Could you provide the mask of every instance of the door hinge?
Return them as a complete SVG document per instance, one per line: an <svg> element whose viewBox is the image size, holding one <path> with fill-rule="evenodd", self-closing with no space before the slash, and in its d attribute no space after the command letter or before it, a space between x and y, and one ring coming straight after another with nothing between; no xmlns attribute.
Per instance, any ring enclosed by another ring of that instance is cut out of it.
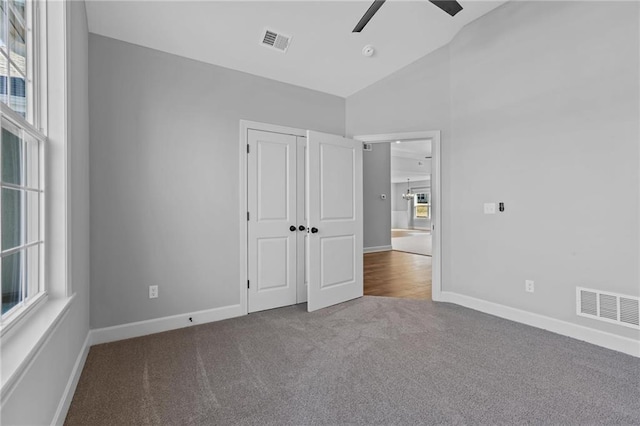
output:
<svg viewBox="0 0 640 426"><path fill-rule="evenodd" d="M247 221L251 220L250 219L250 214L251 213L247 212Z"/></svg>
<svg viewBox="0 0 640 426"><path fill-rule="evenodd" d="M247 153L250 153L250 146L251 145L247 144Z"/></svg>
<svg viewBox="0 0 640 426"><path fill-rule="evenodd" d="M247 287L249 290L250 286L250 282L251 281L247 280Z"/></svg>

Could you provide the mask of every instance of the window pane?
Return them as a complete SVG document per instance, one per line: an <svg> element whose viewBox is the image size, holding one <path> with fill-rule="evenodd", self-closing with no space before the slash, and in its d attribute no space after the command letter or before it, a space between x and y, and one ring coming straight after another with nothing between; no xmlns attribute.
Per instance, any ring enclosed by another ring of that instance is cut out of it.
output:
<svg viewBox="0 0 640 426"><path fill-rule="evenodd" d="M7 36L6 13L7 9L6 0L0 0L0 52L6 52L7 44Z"/></svg>
<svg viewBox="0 0 640 426"><path fill-rule="evenodd" d="M10 65L10 70L9 101L10 99L9 105L12 109L26 119L27 106L26 89L26 84L25 79L21 73L12 65Z"/></svg>
<svg viewBox="0 0 640 426"><path fill-rule="evenodd" d="M8 104L8 83L9 79L8 72L8 63L7 59L0 50L0 102Z"/></svg>
<svg viewBox="0 0 640 426"><path fill-rule="evenodd" d="M33 191L26 191L27 203L27 216L26 220L27 230L27 235L26 244L38 241L40 239L39 234L39 223L40 193Z"/></svg>
<svg viewBox="0 0 640 426"><path fill-rule="evenodd" d="M26 280L27 284L26 289L27 294L24 295L24 299L37 295L40 289L39 283L40 281L39 277L40 255L40 244L27 248L26 271Z"/></svg>
<svg viewBox="0 0 640 426"><path fill-rule="evenodd" d="M11 3L13 7L9 7L9 20L8 25L9 37L10 59L16 66L22 75L26 75L26 25L24 3L12 1Z"/></svg>
<svg viewBox="0 0 640 426"><path fill-rule="evenodd" d="M2 251L17 247L23 244L22 208L22 202L24 195L24 191L6 188L2 188L2 192L1 231L2 231L1 246Z"/></svg>
<svg viewBox="0 0 640 426"><path fill-rule="evenodd" d="M19 16L21 16L24 20L26 9L26 0L10 0L13 7L17 12Z"/></svg>
<svg viewBox="0 0 640 426"><path fill-rule="evenodd" d="M11 255L2 258L2 314L4 314L16 305L22 300L22 258L23 252L19 251Z"/></svg>
<svg viewBox="0 0 640 426"><path fill-rule="evenodd" d="M415 211L415 217L420 218L429 218L429 205L423 204L421 204L416 206Z"/></svg>
<svg viewBox="0 0 640 426"><path fill-rule="evenodd" d="M423 204L424 203L429 203L429 193L420 193L416 194L416 202L419 203Z"/></svg>
<svg viewBox="0 0 640 426"><path fill-rule="evenodd" d="M2 134L2 145L1 149L2 165L2 174L1 179L3 183L19 185L23 185L23 176L22 171L23 165L24 145L18 136L14 132L4 127L9 125L7 123L3 123Z"/></svg>

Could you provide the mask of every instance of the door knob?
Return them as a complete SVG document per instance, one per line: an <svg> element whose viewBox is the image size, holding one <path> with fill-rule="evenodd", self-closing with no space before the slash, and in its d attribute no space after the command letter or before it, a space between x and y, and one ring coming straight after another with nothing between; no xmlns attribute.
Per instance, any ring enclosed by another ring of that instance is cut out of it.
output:
<svg viewBox="0 0 640 426"><path fill-rule="evenodd" d="M292 225L293 226L289 226L291 227L289 228L291 232L292 232L296 231L296 227Z"/></svg>
<svg viewBox="0 0 640 426"><path fill-rule="evenodd" d="M307 228L304 227L306 226L300 225L298 229L300 230L298 231L303 231Z"/></svg>
<svg viewBox="0 0 640 426"><path fill-rule="evenodd" d="M311 233L317 233L318 231L318 229L314 227L311 228Z"/></svg>

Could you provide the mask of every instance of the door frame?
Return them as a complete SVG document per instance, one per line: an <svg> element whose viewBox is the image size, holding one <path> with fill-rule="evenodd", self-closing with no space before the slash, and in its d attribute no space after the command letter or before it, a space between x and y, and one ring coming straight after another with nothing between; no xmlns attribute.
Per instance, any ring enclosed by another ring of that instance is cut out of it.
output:
<svg viewBox="0 0 640 426"><path fill-rule="evenodd" d="M247 219L248 205L248 191L247 162L248 130L254 130L291 135L298 137L306 137L306 130L246 120L240 120L239 133L239 212L239 218L240 254L239 270L240 274L239 289L240 303L242 315L248 315L248 293L247 289L248 271L248 223Z"/></svg>
<svg viewBox="0 0 640 426"><path fill-rule="evenodd" d="M442 225L441 221L442 215L441 186L441 131L430 131L406 132L354 136L353 138L364 143L377 143L392 142L397 140L428 139L432 139L432 170L431 191L432 213L432 301L442 301L442 283L441 275L442 255L441 239L442 233Z"/></svg>

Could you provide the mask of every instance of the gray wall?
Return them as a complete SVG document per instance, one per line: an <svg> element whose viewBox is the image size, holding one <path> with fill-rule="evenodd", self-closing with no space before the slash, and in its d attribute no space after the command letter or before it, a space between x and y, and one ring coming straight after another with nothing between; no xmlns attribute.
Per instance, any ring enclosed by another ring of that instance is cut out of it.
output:
<svg viewBox="0 0 640 426"><path fill-rule="evenodd" d="M639 106L639 5L635 2L509 2L465 27L448 46L347 99L348 135L420 130L442 130L443 206L443 289L637 339L638 331L575 316L575 286L584 286L638 296L640 292L638 267L639 203ZM487 201L506 202L505 213L483 216L482 204ZM536 280L536 292L531 294L524 292L524 279Z"/></svg>
<svg viewBox="0 0 640 426"><path fill-rule="evenodd" d="M390 143L373 143L371 151L364 151L363 156L363 226L364 230L363 241L364 248L391 246L391 218ZM381 200L381 194L386 194L386 200Z"/></svg>
<svg viewBox="0 0 640 426"><path fill-rule="evenodd" d="M67 315L44 344L3 406L0 423L8 425L39 425L50 424L61 400L76 361L89 330L89 140L88 93L88 33L84 2L67 2L67 23L69 27L68 47L68 137L67 148L69 176L68 208L71 246L69 278L76 296Z"/></svg>
<svg viewBox="0 0 640 426"><path fill-rule="evenodd" d="M431 130L440 130L443 155L442 161L442 186L443 194L451 194L449 173L451 168L449 164L450 112L449 100L450 92L449 46L448 45L415 62L369 87L347 98L346 102L347 136ZM444 290L448 289L451 268L451 240L443 239L442 244L442 278ZM442 195L442 227L444 236L451 234L451 196Z"/></svg>
<svg viewBox="0 0 640 426"><path fill-rule="evenodd" d="M345 99L164 53L91 34L89 42L91 149L91 258L92 265L91 326L95 328L238 304L239 280L239 121L245 119L345 135ZM148 285L159 285L159 299L148 299Z"/></svg>

